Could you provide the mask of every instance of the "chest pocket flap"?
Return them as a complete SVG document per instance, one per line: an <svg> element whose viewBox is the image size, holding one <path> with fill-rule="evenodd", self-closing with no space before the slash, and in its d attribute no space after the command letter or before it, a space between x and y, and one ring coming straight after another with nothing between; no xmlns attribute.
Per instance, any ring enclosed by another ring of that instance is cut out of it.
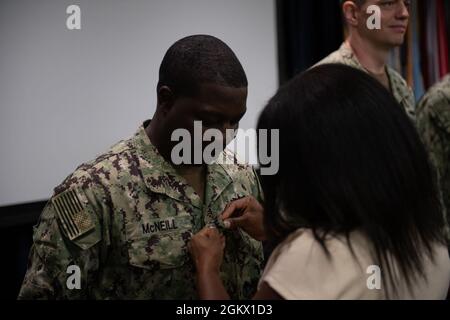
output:
<svg viewBox="0 0 450 320"><path fill-rule="evenodd" d="M130 264L137 267L154 270L161 269L167 269L180 267L188 261L189 257L187 249L187 244L192 235L192 227L191 216L187 215L185 216L177 216L155 219L139 224L138 228L129 239L129 247L128 251Z"/></svg>

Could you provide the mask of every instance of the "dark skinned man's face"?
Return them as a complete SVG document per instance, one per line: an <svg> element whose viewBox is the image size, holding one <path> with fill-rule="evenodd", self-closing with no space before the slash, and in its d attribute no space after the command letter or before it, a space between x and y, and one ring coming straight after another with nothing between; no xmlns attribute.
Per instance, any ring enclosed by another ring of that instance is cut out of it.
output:
<svg viewBox="0 0 450 320"><path fill-rule="evenodd" d="M211 84L201 84L196 94L192 97L179 97L175 99L170 109L165 115L164 121L170 134L177 129L185 129L190 132L193 143L194 135L194 121L201 121L202 125L202 136L207 129L217 129L222 133L223 150L230 141L226 139L226 130L230 129L234 130L238 129L239 122L246 112L247 88L234 88ZM211 142L203 142L202 151ZM177 142L171 142L171 148L177 144ZM194 150L192 148L192 155Z"/></svg>

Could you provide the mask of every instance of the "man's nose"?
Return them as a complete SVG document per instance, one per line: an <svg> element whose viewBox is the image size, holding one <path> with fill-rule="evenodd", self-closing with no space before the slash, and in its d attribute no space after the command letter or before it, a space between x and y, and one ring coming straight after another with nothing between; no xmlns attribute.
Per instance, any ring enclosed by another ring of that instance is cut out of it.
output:
<svg viewBox="0 0 450 320"><path fill-rule="evenodd" d="M396 15L398 19L408 19L409 17L409 10L408 6L404 1L400 1L400 4Z"/></svg>

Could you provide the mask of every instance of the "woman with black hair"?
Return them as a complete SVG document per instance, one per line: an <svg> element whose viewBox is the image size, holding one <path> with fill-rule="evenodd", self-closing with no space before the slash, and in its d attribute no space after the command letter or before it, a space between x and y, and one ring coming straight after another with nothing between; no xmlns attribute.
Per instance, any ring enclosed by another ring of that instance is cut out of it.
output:
<svg viewBox="0 0 450 320"><path fill-rule="evenodd" d="M251 198L242 199L229 205L223 214L226 224L236 232L244 232L259 240L267 240L275 249L269 259L255 298L274 299L445 299L450 282L450 262L438 193L427 155L414 126L391 94L380 84L365 73L343 65L324 65L312 69L298 76L282 87L266 106L259 119L258 129L280 129L279 170L276 175L260 177L265 199L263 206ZM192 238L189 248L197 269L197 286L200 299L227 299L228 295L220 279L220 268L225 242L217 229L206 228Z"/></svg>

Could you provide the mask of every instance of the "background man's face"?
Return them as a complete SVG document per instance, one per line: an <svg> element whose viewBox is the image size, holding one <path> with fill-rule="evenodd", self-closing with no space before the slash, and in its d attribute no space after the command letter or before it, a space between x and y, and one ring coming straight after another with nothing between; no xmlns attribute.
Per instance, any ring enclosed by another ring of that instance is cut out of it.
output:
<svg viewBox="0 0 450 320"><path fill-rule="evenodd" d="M358 9L360 13L358 16L358 30L365 37L378 45L389 49L403 44L405 37L409 19L409 5L410 1L400 0L368 0ZM375 29L370 31L367 27L367 19L373 14L367 14L367 8L371 5L376 5L380 7L381 11L381 30Z"/></svg>
<svg viewBox="0 0 450 320"><path fill-rule="evenodd" d="M239 122L245 114L246 110L247 88L233 88L210 84L201 84L195 97L180 97L176 100L167 117L166 122L170 128L171 132L176 129L185 129L190 132L193 143L194 135L194 121L202 121L202 136L205 131L209 129L216 129L220 131L222 135L223 150L230 141L226 139L226 129L236 130L239 126ZM202 152L210 142L202 142ZM172 142L172 149L178 142Z"/></svg>

